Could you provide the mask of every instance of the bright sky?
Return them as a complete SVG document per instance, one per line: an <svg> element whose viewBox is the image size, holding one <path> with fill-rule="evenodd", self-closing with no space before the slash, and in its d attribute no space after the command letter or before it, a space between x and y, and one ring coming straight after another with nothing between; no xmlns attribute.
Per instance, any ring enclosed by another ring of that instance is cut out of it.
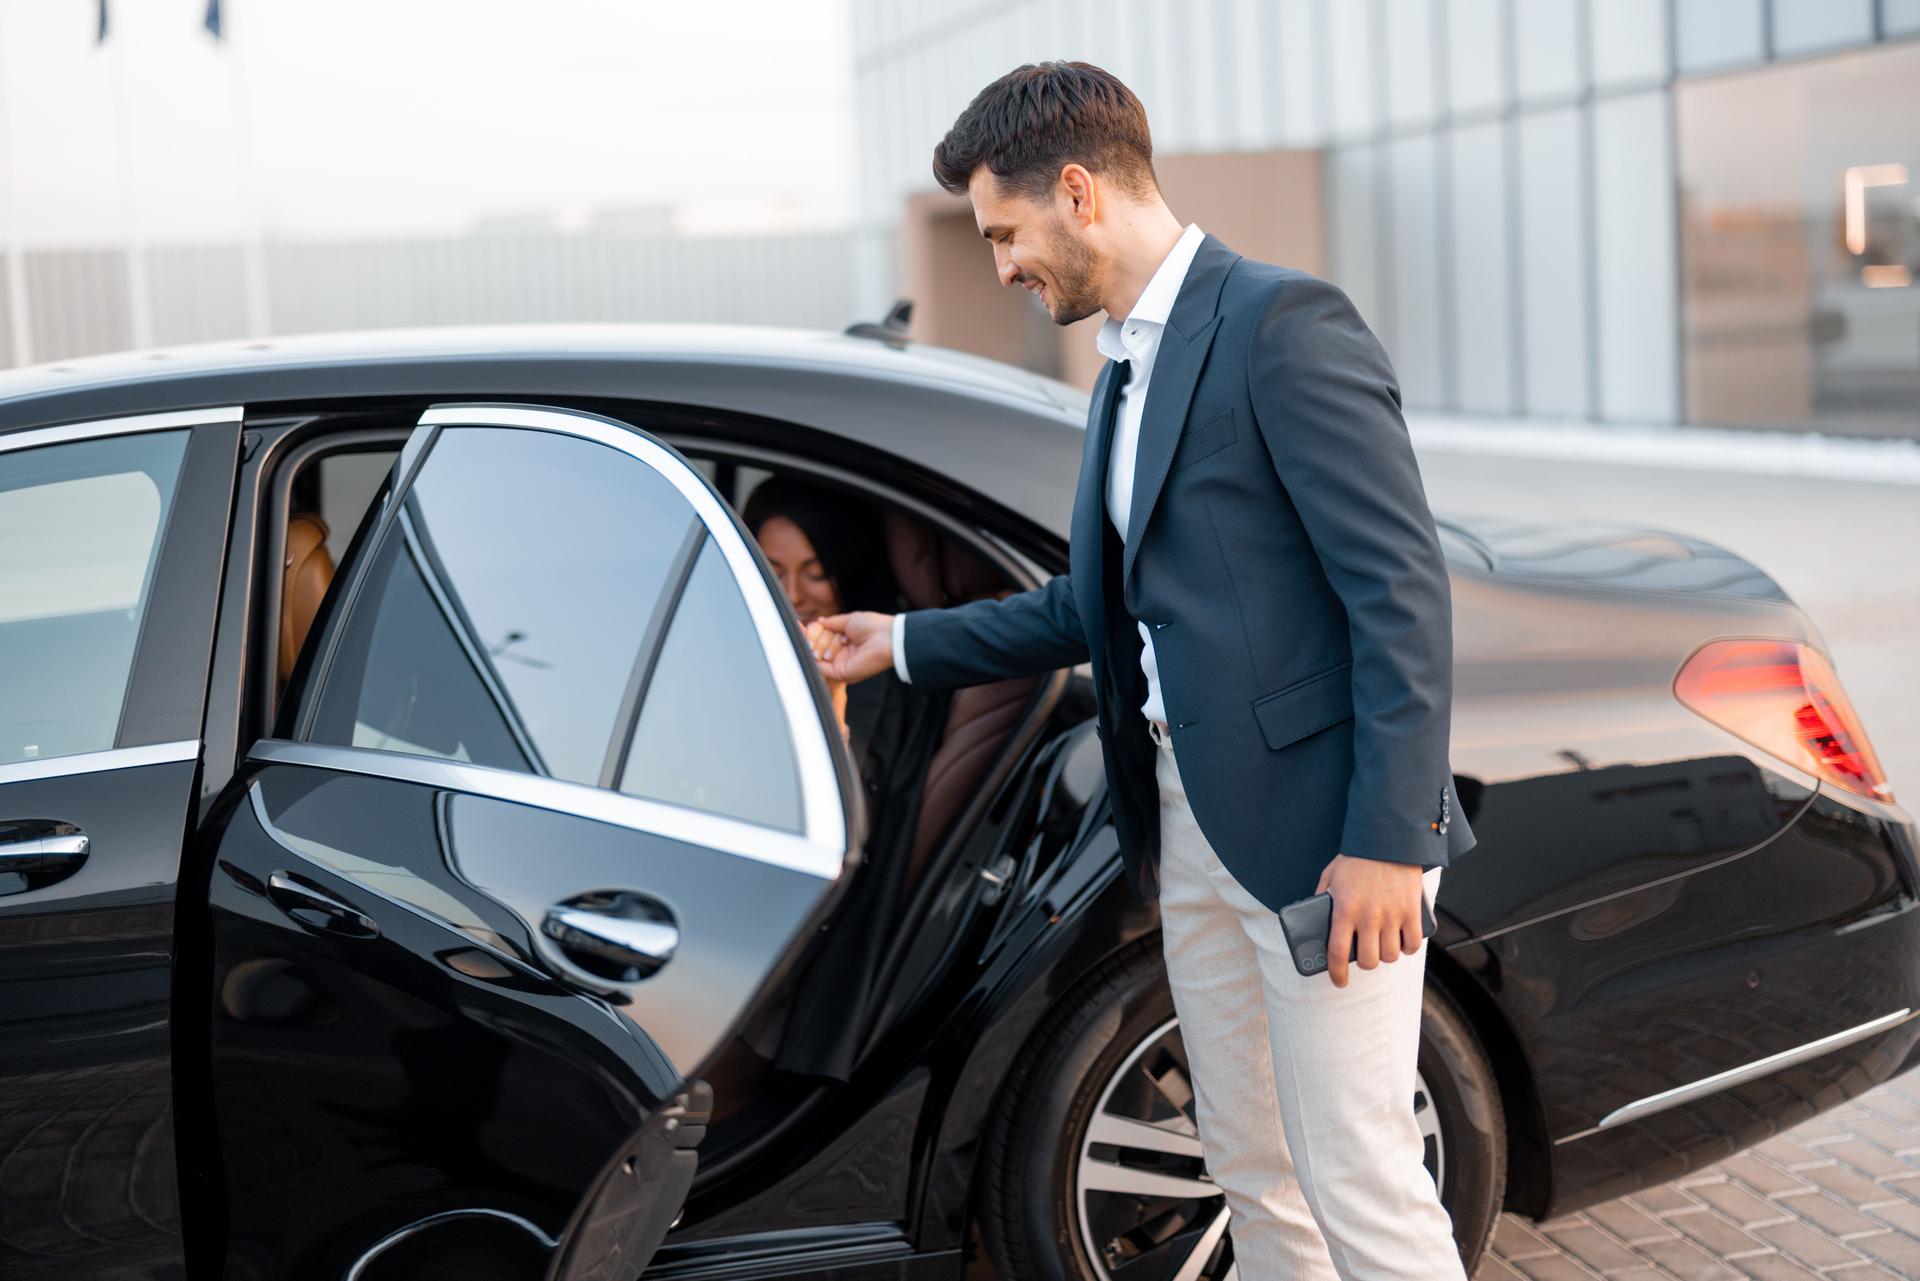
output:
<svg viewBox="0 0 1920 1281"><path fill-rule="evenodd" d="M96 46L97 0L0 0L0 235L33 244L123 243L132 224L150 240L230 238L258 213L270 235L376 234L460 228L476 216L519 215L578 222L597 209L672 204L680 227L698 232L848 225L855 206L852 43L847 0L222 0L226 39L217 42L202 26L206 0L111 0L109 39Z"/></svg>

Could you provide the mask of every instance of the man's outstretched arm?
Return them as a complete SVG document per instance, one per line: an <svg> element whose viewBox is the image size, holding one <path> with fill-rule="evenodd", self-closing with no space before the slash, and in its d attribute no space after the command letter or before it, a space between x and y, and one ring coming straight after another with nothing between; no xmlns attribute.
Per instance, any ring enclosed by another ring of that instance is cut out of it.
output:
<svg viewBox="0 0 1920 1281"><path fill-rule="evenodd" d="M904 658L914 684L943 689L1037 674L1088 661L1089 650L1067 575L1057 575L1041 587L1000 599L984 599L949 608L911 611L903 615Z"/></svg>
<svg viewBox="0 0 1920 1281"><path fill-rule="evenodd" d="M1045 672L1087 661L1089 651L1067 576L1059 574L1041 587L1001 599L986 599L948 608L909 611L896 616L862 611L823 619L821 624L846 636L847 645L822 667L835 678L858 682L893 665L902 678L931 689L946 689Z"/></svg>

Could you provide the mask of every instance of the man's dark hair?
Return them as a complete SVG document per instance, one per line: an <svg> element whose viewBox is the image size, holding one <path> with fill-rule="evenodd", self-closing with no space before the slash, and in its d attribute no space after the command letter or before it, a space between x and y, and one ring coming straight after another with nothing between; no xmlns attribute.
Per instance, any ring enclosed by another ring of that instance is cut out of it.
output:
<svg viewBox="0 0 1920 1281"><path fill-rule="evenodd" d="M1136 96L1115 76L1092 64L1075 61L1051 61L1020 66L979 91L934 150L932 164L937 183L949 193L964 194L974 170L984 162L1008 192L1034 199L1048 198L1064 165L1076 162L1138 197L1157 191L1147 114Z"/></svg>

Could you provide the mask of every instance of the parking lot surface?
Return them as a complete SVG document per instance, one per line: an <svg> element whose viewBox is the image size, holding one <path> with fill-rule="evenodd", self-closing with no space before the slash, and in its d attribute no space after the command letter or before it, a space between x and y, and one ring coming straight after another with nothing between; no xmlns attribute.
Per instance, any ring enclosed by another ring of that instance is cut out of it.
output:
<svg viewBox="0 0 1920 1281"><path fill-rule="evenodd" d="M1820 1278L1920 1278L1920 1073L1910 1072L1843 1105L1681 1181L1535 1225L1511 1214L1502 1218L1490 1253L1476 1272L1476 1281L1553 1281L1599 1277L1614 1281L1712 1281L1749 1277L1780 1281Z"/></svg>

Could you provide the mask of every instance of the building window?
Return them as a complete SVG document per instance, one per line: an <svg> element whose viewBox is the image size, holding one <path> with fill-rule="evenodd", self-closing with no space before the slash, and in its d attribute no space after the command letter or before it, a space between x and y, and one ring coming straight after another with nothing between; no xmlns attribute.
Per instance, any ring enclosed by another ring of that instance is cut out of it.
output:
<svg viewBox="0 0 1920 1281"><path fill-rule="evenodd" d="M1920 116L1920 49L1909 45L1785 65L1675 87L1682 211L1683 319L1687 416L1704 422L1799 427L1873 435L1920 435L1920 139L1906 123Z"/></svg>

